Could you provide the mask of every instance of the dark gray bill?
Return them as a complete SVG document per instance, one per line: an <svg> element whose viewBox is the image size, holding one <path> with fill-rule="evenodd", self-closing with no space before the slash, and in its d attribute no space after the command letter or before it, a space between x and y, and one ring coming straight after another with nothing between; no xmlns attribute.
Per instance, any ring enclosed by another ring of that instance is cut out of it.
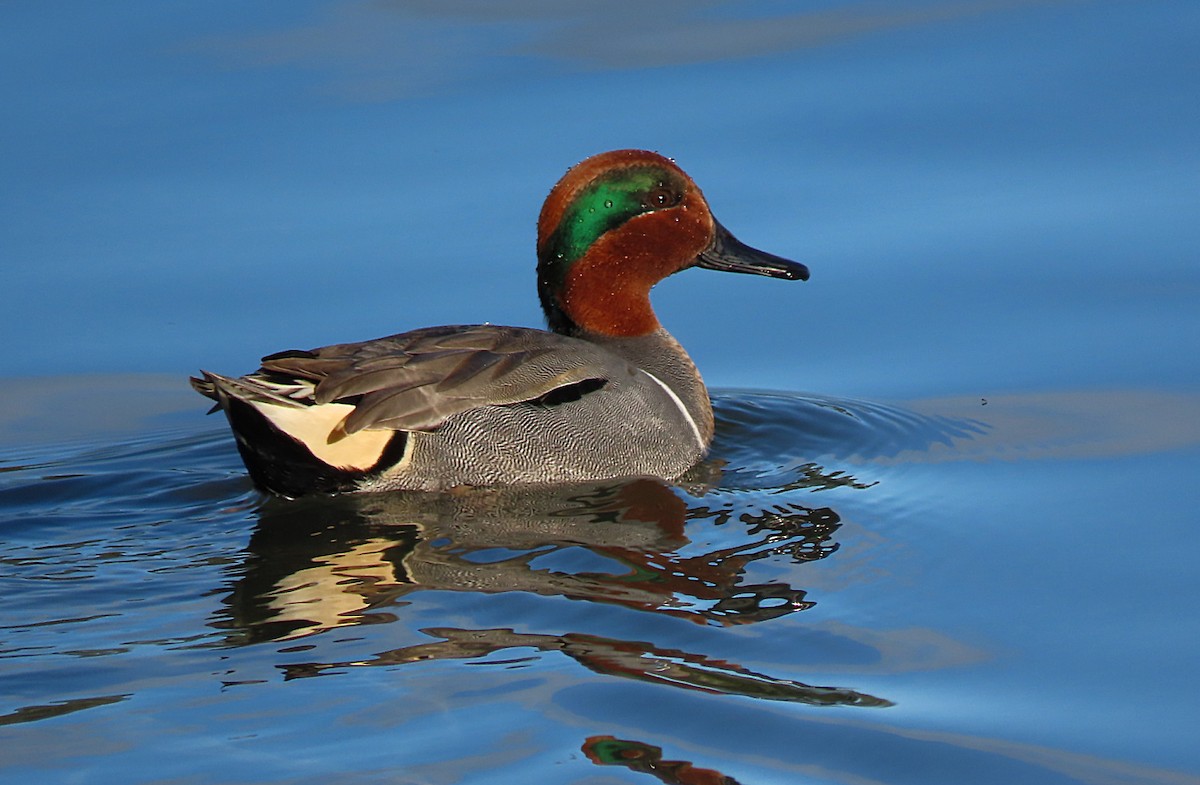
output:
<svg viewBox="0 0 1200 785"><path fill-rule="evenodd" d="M790 280L807 280L809 276L808 268L802 264L758 250L745 244L738 240L715 219L715 235L712 244L697 257L696 266L713 270L754 274Z"/></svg>

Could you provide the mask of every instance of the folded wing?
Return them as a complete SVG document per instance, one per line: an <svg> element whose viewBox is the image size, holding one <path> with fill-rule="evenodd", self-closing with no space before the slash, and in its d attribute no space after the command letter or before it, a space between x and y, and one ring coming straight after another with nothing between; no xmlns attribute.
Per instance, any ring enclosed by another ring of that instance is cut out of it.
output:
<svg viewBox="0 0 1200 785"><path fill-rule="evenodd" d="M588 342L537 330L489 325L432 327L361 343L332 345L309 351L287 351L264 357L259 371L238 381L245 387L258 387L262 396L272 398L280 405L323 405L336 403L353 406L340 426L346 435L365 430L431 431L457 413L485 406L561 401L576 398L603 387L610 373L635 371L621 359ZM197 381L197 389L208 395L210 382Z"/></svg>

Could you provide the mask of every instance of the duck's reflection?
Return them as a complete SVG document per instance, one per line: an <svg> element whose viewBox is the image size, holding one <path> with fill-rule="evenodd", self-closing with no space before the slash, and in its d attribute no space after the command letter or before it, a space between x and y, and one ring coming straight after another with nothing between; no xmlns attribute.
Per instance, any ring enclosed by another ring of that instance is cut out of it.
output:
<svg viewBox="0 0 1200 785"><path fill-rule="evenodd" d="M424 628L421 632L444 640L386 651L368 660L291 664L282 666L287 678L302 678L358 666L391 666L422 661L479 658L504 649L529 648L545 652L554 651L565 654L596 673L715 694L738 695L759 699L802 703L822 706L849 705L869 707L892 706L890 701L845 688L812 685L755 672L731 662L677 650L660 648L644 641L624 641L584 634L546 635L514 632L510 629L465 630L450 628Z"/></svg>
<svg viewBox="0 0 1200 785"><path fill-rule="evenodd" d="M343 626L394 621L410 593L422 590L490 593L521 592L608 604L715 625L747 624L811 608L804 591L782 584L744 584L742 578L748 563L776 553L803 562L822 558L837 549L831 538L841 524L835 511L770 498L770 505L727 504L711 493L689 506L687 492L657 480L637 479L552 490L527 488L475 489L438 495L394 493L268 503L262 508L243 576L228 599L229 616L218 624L231 630L235 644L292 639ZM552 635L517 633L510 629L421 629L443 641L395 649L355 663L389 665L416 660L479 657L510 646L562 652L598 672L709 691L822 704L886 705L885 701L850 691L771 678L728 663L657 646L575 633ZM314 663L286 666L289 677L312 675L348 663ZM705 543L688 536L699 525L709 534Z"/></svg>
<svg viewBox="0 0 1200 785"><path fill-rule="evenodd" d="M339 497L293 503L267 503L249 546L252 555L230 600L231 626L246 636L245 642L295 637L340 626L385 621L404 594L424 589L493 593L521 592L606 603L725 625L760 621L811 607L801 590L778 584L746 585L739 582L747 563L771 554L786 554L797 560L817 560L837 549L830 539L839 526L838 515L828 508L809 508L787 503L753 511L688 506L678 489L656 480L638 479L551 492L534 489L476 489L440 495L397 493ZM700 519L740 528L724 547L700 551L685 533L685 523Z"/></svg>
<svg viewBox="0 0 1200 785"><path fill-rule="evenodd" d="M662 748L639 741L619 739L606 735L588 737L582 746L582 751L593 764L604 766L621 766L635 772L651 774L666 785L740 785L737 780L713 769L694 767L690 761L678 760L663 760Z"/></svg>

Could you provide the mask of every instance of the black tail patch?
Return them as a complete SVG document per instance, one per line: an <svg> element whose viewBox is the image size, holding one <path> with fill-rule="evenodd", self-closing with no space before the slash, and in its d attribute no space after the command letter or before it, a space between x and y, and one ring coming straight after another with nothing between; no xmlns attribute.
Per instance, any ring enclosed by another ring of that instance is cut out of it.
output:
<svg viewBox="0 0 1200 785"><path fill-rule="evenodd" d="M363 481L374 476L400 460L404 453L409 434L402 431L394 432L376 464L367 470L344 469L331 466L317 458L300 442L278 429L253 406L230 396L223 396L223 407L235 436L238 450L253 482L259 487L273 494L294 498L315 493L337 493L357 490Z"/></svg>

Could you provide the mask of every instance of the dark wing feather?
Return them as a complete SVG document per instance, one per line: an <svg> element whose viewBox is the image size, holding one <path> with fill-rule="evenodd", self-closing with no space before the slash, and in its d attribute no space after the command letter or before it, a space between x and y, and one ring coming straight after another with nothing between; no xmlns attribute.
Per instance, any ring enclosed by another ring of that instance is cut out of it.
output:
<svg viewBox="0 0 1200 785"><path fill-rule="evenodd" d="M557 389L589 380L603 381L616 371L633 372L625 361L591 343L537 330L489 325L424 329L358 344L338 344L306 352L288 351L264 358L261 373L285 375L316 382L314 397L316 403L343 402L356 404L343 426L349 434L365 429L432 430L457 413L489 405L506 405L541 399Z"/></svg>

